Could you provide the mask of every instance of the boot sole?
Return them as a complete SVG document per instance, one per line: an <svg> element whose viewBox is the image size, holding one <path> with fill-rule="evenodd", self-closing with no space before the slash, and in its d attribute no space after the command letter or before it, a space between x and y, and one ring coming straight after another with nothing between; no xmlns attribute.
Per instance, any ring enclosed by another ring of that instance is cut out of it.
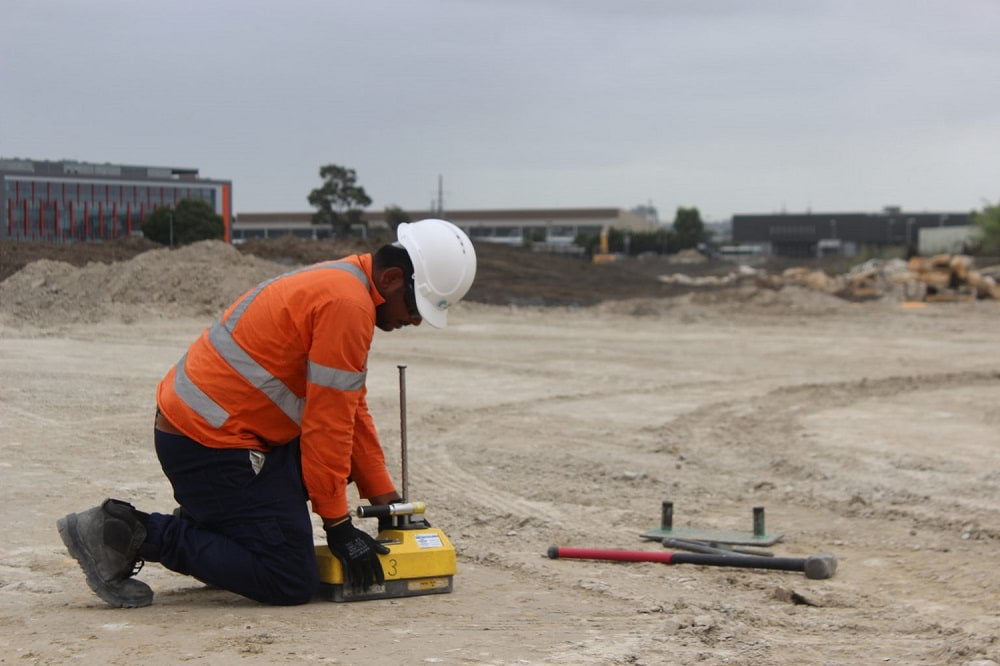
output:
<svg viewBox="0 0 1000 666"><path fill-rule="evenodd" d="M113 607L120 608L135 608L149 606L152 602L152 590L147 587L149 591L148 599L133 599L125 598L121 595L108 583L102 580L98 572L96 564L87 550L83 545L77 527L77 514L73 513L66 516L57 521L57 526L61 539L72 557L77 561L84 573L87 584L94 593L106 603Z"/></svg>

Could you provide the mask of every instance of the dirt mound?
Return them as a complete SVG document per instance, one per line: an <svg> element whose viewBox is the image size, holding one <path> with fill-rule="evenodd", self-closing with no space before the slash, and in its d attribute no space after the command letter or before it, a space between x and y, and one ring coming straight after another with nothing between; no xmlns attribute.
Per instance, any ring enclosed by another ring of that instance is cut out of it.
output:
<svg viewBox="0 0 1000 666"><path fill-rule="evenodd" d="M305 265L337 259L349 255L376 251L382 243L376 242L368 242L358 239L350 239L346 241L313 240L287 236L285 237L250 240L235 246L242 254L255 256L281 264L292 265Z"/></svg>
<svg viewBox="0 0 1000 666"><path fill-rule="evenodd" d="M95 322L112 319L128 322L147 316L200 316L218 314L235 298L258 282L288 270L287 266L239 253L234 247L218 241L205 241L173 250L165 248L145 252L125 261L109 264L93 262L79 268L65 262L45 259L33 262L0 284L0 313L7 324L45 327L68 323Z"/></svg>
<svg viewBox="0 0 1000 666"><path fill-rule="evenodd" d="M628 298L657 298L687 293L692 289L685 285L660 284L657 277L668 270L667 258L634 259L595 265L584 257L564 256L487 243L476 243L478 268L475 282L466 299L475 302L506 305L578 306ZM0 283L32 262L43 259L65 262L79 268L94 262L126 261L160 246L140 238L106 243L79 243L73 244L0 242ZM286 266L309 264L376 249L380 240L316 241L293 237L249 241L234 247L239 254L262 258ZM686 269L691 273L706 275L731 270L731 265L700 264Z"/></svg>
<svg viewBox="0 0 1000 666"><path fill-rule="evenodd" d="M697 250L693 249L686 249L669 256L669 263L676 264L699 264L707 262L708 260L706 256Z"/></svg>
<svg viewBox="0 0 1000 666"><path fill-rule="evenodd" d="M595 308L601 313L645 317L666 317L685 320L700 320L712 318L724 318L736 315L764 315L818 316L851 313L855 306L834 296L800 287L788 286L777 290L750 286L743 286L694 292L671 298L659 299L640 298L605 302Z"/></svg>
<svg viewBox="0 0 1000 666"><path fill-rule="evenodd" d="M91 322L112 318L130 322L141 316L215 315L242 292L260 281L299 266L375 249L379 241L332 242L285 237L251 241L234 247L214 240L172 250L138 239L108 243L62 245L37 243L0 244L3 272L10 273L14 264L35 260L0 283L0 316L10 323L49 327L64 323ZM535 252L526 248L477 243L477 278L465 300L470 303L524 307L599 306L600 311L618 315L686 317L690 320L729 314L764 314L819 315L844 311L852 306L829 294L792 285L779 288L745 276L732 280L733 265L719 261L688 265L682 279L664 279L664 274L675 269L664 256L596 264L582 257Z"/></svg>
<svg viewBox="0 0 1000 666"><path fill-rule="evenodd" d="M689 301L692 305L719 306L736 310L762 314L776 312L816 315L839 313L852 310L851 304L830 294L796 286L786 286L778 290L752 287L694 294L690 295Z"/></svg>
<svg viewBox="0 0 1000 666"><path fill-rule="evenodd" d="M476 280L466 299L476 302L505 305L584 306L610 301L637 298L654 299L685 294L693 290L689 286L664 284L657 277L668 270L667 258L631 259L594 265L588 258L536 252L523 248L481 243L476 246L478 263ZM703 274L726 270L732 267L700 265L698 273Z"/></svg>
<svg viewBox="0 0 1000 666"><path fill-rule="evenodd" d="M530 249L483 242L476 242L477 272L475 281L465 300L487 304L529 306L582 306L627 298L657 298L688 293L690 287L659 284L657 277L667 269L668 257L652 257L641 260L632 259L597 265L585 257L538 252ZM348 242L318 241L294 237L284 237L248 241L238 246L239 251L286 264L309 264L354 253L374 251L386 239L355 240ZM700 274L712 274L731 270L732 265L718 263L693 265L686 270Z"/></svg>
<svg viewBox="0 0 1000 666"><path fill-rule="evenodd" d="M141 237L132 236L109 241L97 242L60 243L39 241L26 242L12 241L0 241L0 283L32 262L44 259L63 262L80 267L92 262L98 262L107 264L130 259L138 254L162 247L161 245Z"/></svg>

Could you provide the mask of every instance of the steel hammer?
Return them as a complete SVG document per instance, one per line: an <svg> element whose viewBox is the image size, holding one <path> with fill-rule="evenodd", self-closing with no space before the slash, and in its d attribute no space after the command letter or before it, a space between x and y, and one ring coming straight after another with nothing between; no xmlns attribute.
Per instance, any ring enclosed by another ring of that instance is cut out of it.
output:
<svg viewBox="0 0 1000 666"><path fill-rule="evenodd" d="M833 576L837 567L837 560L832 553L821 553L805 558L769 557L745 555L723 555L692 553L636 551L549 546L548 557L553 559L564 558L606 560L636 562L646 561L667 564L697 564L713 566L770 569L804 572L808 579L827 579Z"/></svg>

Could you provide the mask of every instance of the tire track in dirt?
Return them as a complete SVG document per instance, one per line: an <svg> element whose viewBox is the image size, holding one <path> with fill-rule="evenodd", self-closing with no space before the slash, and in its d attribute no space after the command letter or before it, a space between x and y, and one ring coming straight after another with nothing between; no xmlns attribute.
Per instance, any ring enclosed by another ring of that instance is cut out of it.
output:
<svg viewBox="0 0 1000 666"><path fill-rule="evenodd" d="M547 537L585 540L593 537L590 526L580 526L580 505L535 501L499 487L489 473L460 464L452 454L468 439L481 439L481 431L523 435L522 429L504 428L513 417L536 414L543 406L612 399L621 395L621 387L602 385L600 389L563 392L542 397L516 398L473 409L438 409L415 420L414 428L432 435L422 436L413 453L417 473L410 476L420 488L433 488L445 510L466 512L463 520L449 514L449 531L468 532L461 546L463 560L523 574L533 580L582 589L597 600L641 607L657 605L657 597L637 590L605 584L599 579L569 568L555 574L538 556L515 549L496 553L508 531L535 543ZM999 371L976 371L892 377L864 380L782 386L757 397L717 401L686 412L662 426L642 428L650 436L649 453L670 453L663 440L680 440L679 447L695 460L702 457L697 451L710 449L717 434L727 437L752 454L759 441L790 440L786 450L775 446L772 457L748 463L768 471L776 458L787 459L797 444L788 434L802 430L801 420L810 414L870 399L965 386L991 386L1000 382ZM832 624L856 614L858 606L870 606L863 622L849 627L852 638L842 641L826 639L824 648L840 654L858 656L855 641L859 633L878 635L896 644L895 651L926 656L927 647L947 634L965 645L978 645L986 639L982 632L937 628L928 635L911 629L918 613L905 621L898 616L897 600L885 595L863 603L851 593L842 593L844 608L828 604ZM687 612L709 618L707 626L682 624L668 644L676 651L676 638L684 638L692 648L717 650L722 647L714 627L721 627L740 640L745 632L734 626L729 615L712 606L695 603ZM698 581L712 589L711 597L737 595L750 604L769 593L760 576L735 576L727 585L705 574ZM808 622L760 618L747 622L746 635L765 629L774 641L803 642L802 631L812 628ZM720 382L706 381L679 384L646 385L630 394L658 394L715 387ZM657 623L637 622L635 616L618 616L605 622L603 630L620 638L637 624L653 628ZM783 471L814 482L824 474L805 459L795 463L784 462ZM910 562L882 575L903 586L922 569ZM850 516L840 502L835 506L818 494L802 500ZM643 638L625 652L648 655L657 645ZM860 515L863 504L856 512L861 517L883 518L906 504L890 506L876 516ZM754 649L765 662L770 646ZM926 581L933 590L947 581ZM897 501L913 501L896 491ZM981 601L969 599L976 608Z"/></svg>
<svg viewBox="0 0 1000 666"><path fill-rule="evenodd" d="M823 465L849 470L855 463L851 456L827 451L811 455L799 455L798 442L788 434L802 430L801 419L810 414L874 398L897 396L904 393L963 386L1000 384L1000 371L976 371L887 377L878 379L784 386L752 399L715 402L689 411L663 426L644 429L661 443L652 447L652 454L683 451L692 461L707 460L710 449L724 441L726 447L747 449L748 456L731 458L729 465L716 457L710 460L717 473L738 472L745 477L749 469L764 477L780 474L785 479L807 480L821 487L801 497L799 502L855 517L895 519L902 517L924 520L941 529L954 529L967 518L949 520L924 516L918 508L929 499L900 488L880 487L878 502L855 495L843 496L842 475L824 472ZM539 399L511 400L488 407L463 410L440 410L421 419L422 427L438 431L437 437L429 438L419 456L422 463L417 478L421 484L461 497L488 497L504 507L513 520L543 520L557 525L573 519L573 508L531 500L499 489L487 477L456 464L449 452L473 428L502 431L504 421L516 414L536 411L540 405L609 398L620 394L615 390L566 392ZM684 387L666 384L645 387L633 394L684 390L688 388L711 386L715 382L693 382ZM784 439L790 444L767 457L754 455L760 441L778 442ZM979 536L996 537L989 529L982 529Z"/></svg>
<svg viewBox="0 0 1000 666"><path fill-rule="evenodd" d="M452 428L446 436L435 437L432 444L425 444L414 449L412 456L421 462L410 473L411 485L415 484L424 488L432 488L435 495L443 495L447 502L472 499L480 504L479 508L493 515L498 511L512 515L518 519L557 521L563 518L563 513L546 503L529 500L521 496L502 490L483 477L471 472L457 464L450 455L449 449L461 441L464 428Z"/></svg>
<svg viewBox="0 0 1000 666"><path fill-rule="evenodd" d="M468 502L468 498L483 498L477 508L480 514L516 529L530 525L551 530L577 522L582 507L578 504L530 500L514 491L505 491L491 480L491 473L483 473L456 462L453 451L460 451L464 440L478 439L482 432L511 433L510 423L526 416L536 415L548 406L592 401L612 404L622 397L703 391L707 393L721 383L718 379L681 382L640 383L630 379L589 383L586 389L522 398L505 399L485 406L462 409L440 407L411 420L411 431L423 433L417 442L410 441L411 459L418 461L410 470L411 486L430 489L447 503ZM513 369L538 375L524 366L522 361L514 364L460 358L460 363L478 367L501 367L506 373ZM550 372L564 385L569 374L574 384L580 384L580 378L564 370ZM629 510L611 508L610 515L625 515ZM601 465L581 459L579 463ZM650 451L639 451L647 457Z"/></svg>
<svg viewBox="0 0 1000 666"><path fill-rule="evenodd" d="M948 492L932 497L915 493L899 475L864 474L850 452L804 451L796 435L803 430L802 419L814 413L849 406L869 399L896 398L904 394L955 388L1000 386L1000 370L969 371L887 377L878 379L784 386L747 402L727 401L699 408L655 430L694 459L708 459L708 471L731 479L766 478L776 473L804 483L794 489L796 506L816 508L826 514L885 525L886 531L901 520L910 522L924 534L951 533L955 537L942 543L954 543L960 529L972 529L965 534L973 539L999 539L1000 530L980 525L996 525L997 501L966 500ZM894 616L901 603L916 617L935 599L955 594L953 569L960 566L975 570L974 560L943 564L921 552L895 546L891 565L871 570L870 575L878 575L881 588L896 590L878 597L887 614L873 619L888 632L899 630L903 619ZM999 585L983 582L966 590L962 616L972 625L990 613ZM958 631L962 643L982 644L988 637L977 629ZM711 458L712 449L721 445L747 453ZM982 507L978 519L968 511L970 506ZM950 465L945 456L933 460L935 465ZM968 543L969 554L981 551L983 547ZM864 486L875 487L865 498ZM765 457L755 453L762 450L770 452ZM962 487L965 480L960 476L956 482ZM855 548L865 548L867 544L855 543Z"/></svg>
<svg viewBox="0 0 1000 666"><path fill-rule="evenodd" d="M838 506L838 512L851 516L890 518L907 517L933 521L938 528L953 528L964 519L949 520L924 516L911 507L930 500L904 488L894 488L880 482L878 504L857 495L844 498L843 478L852 478L851 468L859 468L856 459L847 453L827 450L811 451L796 437L803 431L802 420L809 415L877 398L893 398L903 394L973 386L1000 386L1000 370L979 370L961 372L911 375L818 384L802 384L781 387L749 401L725 401L700 407L652 431L664 440L661 451L673 447L690 453L693 459L707 459L712 448L722 446L747 451L747 456L729 456L730 464L715 456L710 463L729 473L737 472L746 477L749 470L765 477L777 473L787 480L809 480L818 490L801 500L828 508ZM954 514L960 514L958 497L949 497L945 502L955 507ZM757 455L761 442L767 442L768 456ZM991 538L1000 538L1000 531L990 532ZM789 442L782 447L776 443ZM823 470L832 467L832 473Z"/></svg>
<svg viewBox="0 0 1000 666"><path fill-rule="evenodd" d="M410 473L410 478L425 487L433 487L436 492L450 493L457 497L477 497L490 498L489 506L502 506L514 521L539 520L555 523L567 521L573 517L569 509L562 509L551 503L529 500L519 495L501 490L487 478L459 465L449 453L466 438L473 438L476 430L505 432L504 424L514 417L537 411L547 405L611 399L623 395L619 387L604 387L599 390L585 390L561 393L549 396L507 400L482 407L467 409L439 409L418 419L414 425L416 429L435 434L421 437L419 446L414 448L412 457L420 461ZM631 394L660 394L668 390L687 390L714 385L710 380L680 384L644 385L642 389Z"/></svg>

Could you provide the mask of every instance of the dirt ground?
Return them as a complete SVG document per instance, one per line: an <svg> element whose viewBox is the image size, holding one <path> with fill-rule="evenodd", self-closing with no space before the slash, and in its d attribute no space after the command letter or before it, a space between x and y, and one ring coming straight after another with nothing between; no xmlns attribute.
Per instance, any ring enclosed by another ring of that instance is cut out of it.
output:
<svg viewBox="0 0 1000 666"><path fill-rule="evenodd" d="M147 510L171 511L174 503L151 446L154 385L233 294L288 267L210 245L184 251L146 253L126 262L82 267L37 261L0 284L0 514L7 535L0 543L0 662L24 664L292 664L637 664L838 665L888 663L993 666L1000 661L1000 364L1000 306L995 302L931 304L911 309L892 302L851 303L789 288L776 292L740 289L653 299L611 300L588 308L461 303L444 331L427 327L377 334L370 359L369 398L392 469L399 468L398 364L406 364L411 496L428 502L428 518L452 538L460 561L453 594L398 600L276 608L260 605L150 564L138 576L155 588L154 606L131 610L109 609L91 593L55 531L56 518L114 495ZM674 501L676 526L749 530L752 506L766 506L768 531L785 534L773 550L788 557L833 551L840 567L830 581L771 571L547 559L549 545L662 550L638 535L658 525L662 500Z"/></svg>

